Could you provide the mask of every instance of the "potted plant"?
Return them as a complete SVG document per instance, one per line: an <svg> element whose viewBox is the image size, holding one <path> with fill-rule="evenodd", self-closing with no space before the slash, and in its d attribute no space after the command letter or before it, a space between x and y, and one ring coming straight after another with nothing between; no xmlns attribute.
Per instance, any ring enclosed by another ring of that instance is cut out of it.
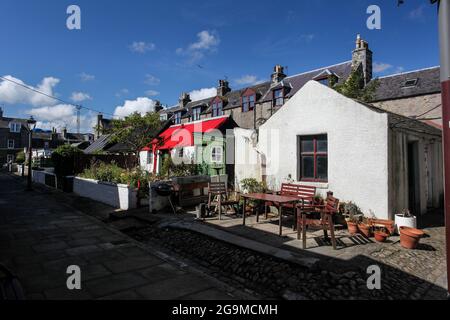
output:
<svg viewBox="0 0 450 320"><path fill-rule="evenodd" d="M358 224L358 228L361 234L367 238L370 238L372 234L372 225L369 218L364 218L362 222Z"/></svg>
<svg viewBox="0 0 450 320"><path fill-rule="evenodd" d="M401 246L407 249L416 249L419 243L420 239L424 236L424 232L415 228L406 227L402 226L399 231L400 231L400 242Z"/></svg>
<svg viewBox="0 0 450 320"><path fill-rule="evenodd" d="M378 242L386 242L387 238L389 237L388 233L386 233L384 229L377 229L379 230L375 230L374 233L375 240Z"/></svg>
<svg viewBox="0 0 450 320"><path fill-rule="evenodd" d="M350 202L343 204L343 210L345 217L346 215L345 221L346 219L348 229L350 234L354 235L358 233L358 224L360 220L361 216L360 209L354 203Z"/></svg>
<svg viewBox="0 0 450 320"><path fill-rule="evenodd" d="M412 215L408 209L404 209L400 214L396 214L395 217L395 222L398 234L399 232L400 234L400 228L402 227L417 228L417 218L413 215Z"/></svg>

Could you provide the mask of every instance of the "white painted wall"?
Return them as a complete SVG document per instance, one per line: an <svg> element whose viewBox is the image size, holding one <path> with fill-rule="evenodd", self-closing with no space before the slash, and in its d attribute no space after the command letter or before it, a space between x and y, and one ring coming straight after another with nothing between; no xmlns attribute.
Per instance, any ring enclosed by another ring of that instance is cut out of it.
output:
<svg viewBox="0 0 450 320"><path fill-rule="evenodd" d="M115 184L100 182L95 180L76 177L74 179L73 192L79 196L84 197L124 210L132 209L137 207L137 193L136 189L130 188L126 185L120 184Z"/></svg>
<svg viewBox="0 0 450 320"><path fill-rule="evenodd" d="M377 112L339 94L333 90L315 81L310 81L260 128L258 149L265 156L266 174L269 187L279 190L281 183L287 181L291 178L297 181L297 136L305 135L328 134L328 183L295 182L300 184L315 185L323 197L329 189L342 201L353 201L366 213L372 212L379 218L388 218L389 214L388 187L388 114Z"/></svg>
<svg viewBox="0 0 450 320"><path fill-rule="evenodd" d="M241 180L248 178L253 178L259 180L261 179L261 166L259 156L257 150L253 148L253 144L252 139L254 136L255 131L246 129L238 128L234 128L235 148L235 185L240 185Z"/></svg>

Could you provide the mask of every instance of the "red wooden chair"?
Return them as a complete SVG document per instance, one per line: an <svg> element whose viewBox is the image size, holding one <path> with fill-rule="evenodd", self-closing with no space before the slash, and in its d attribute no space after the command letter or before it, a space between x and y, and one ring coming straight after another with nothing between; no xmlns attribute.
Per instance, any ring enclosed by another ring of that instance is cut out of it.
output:
<svg viewBox="0 0 450 320"><path fill-rule="evenodd" d="M293 184L283 183L281 187L281 191L276 193L283 196L289 196L298 198L300 202L298 206L307 206L314 203L314 199L316 194L316 187L300 185ZM282 208L289 208L293 210L294 216L294 221L298 220L297 219L297 215L296 204L284 204ZM268 207L273 206L279 208L279 204L271 202L265 202L265 218L268 219ZM293 230L295 230L297 226L295 222L294 223Z"/></svg>
<svg viewBox="0 0 450 320"><path fill-rule="evenodd" d="M328 239L328 229L330 232L332 245L334 250L337 250L336 246L335 231L333 219L334 215L339 212L339 199L334 198L330 193L326 200L324 205L318 205L313 203L301 206L300 204L297 209L299 213L297 221L297 237L299 241L302 236L303 244L303 249L306 249L306 232L309 225L313 224L312 219L308 216L313 213L320 212L320 219L319 223L324 231L324 235L325 239Z"/></svg>

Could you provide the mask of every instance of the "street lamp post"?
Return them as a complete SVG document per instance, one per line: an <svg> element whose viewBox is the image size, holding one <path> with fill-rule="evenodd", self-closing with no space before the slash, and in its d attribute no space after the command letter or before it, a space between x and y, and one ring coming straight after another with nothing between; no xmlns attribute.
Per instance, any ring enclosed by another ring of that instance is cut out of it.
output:
<svg viewBox="0 0 450 320"><path fill-rule="evenodd" d="M441 67L440 65L441 73L442 96L443 128L444 175L445 193L445 218L446 232L447 254L447 269L448 291L450 294L450 38L450 0L441 0L438 2L439 30L440 45Z"/></svg>
<svg viewBox="0 0 450 320"><path fill-rule="evenodd" d="M32 116L27 121L27 129L29 137L28 148L28 171L27 182L27 186L26 190L28 191L32 191L32 133L36 126L36 122Z"/></svg>

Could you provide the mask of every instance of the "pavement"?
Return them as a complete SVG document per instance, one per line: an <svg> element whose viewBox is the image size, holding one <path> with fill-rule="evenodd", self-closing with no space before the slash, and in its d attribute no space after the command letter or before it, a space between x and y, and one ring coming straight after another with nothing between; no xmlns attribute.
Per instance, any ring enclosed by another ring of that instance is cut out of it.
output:
<svg viewBox="0 0 450 320"><path fill-rule="evenodd" d="M211 277L168 255L143 245L99 220L76 209L67 201L67 197L59 191L53 191L35 185L34 191L26 192L23 178L0 172L0 262L16 275L21 283L27 299L37 300L46 299L54 300L119 299L168 299L209 299L214 300L253 299L250 295L235 289ZM80 266L81 272L81 290L69 290L66 284L68 277L67 268L72 265Z"/></svg>

